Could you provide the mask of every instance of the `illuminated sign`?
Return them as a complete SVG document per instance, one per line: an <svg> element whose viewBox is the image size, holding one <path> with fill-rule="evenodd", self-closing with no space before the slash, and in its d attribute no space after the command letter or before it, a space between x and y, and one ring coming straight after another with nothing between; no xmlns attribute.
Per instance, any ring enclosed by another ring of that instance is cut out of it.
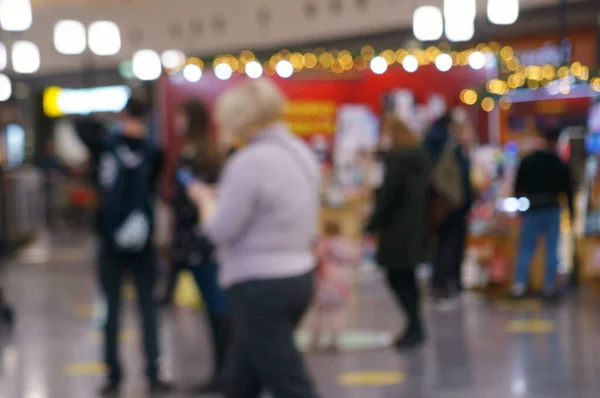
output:
<svg viewBox="0 0 600 398"><path fill-rule="evenodd" d="M285 118L293 132L302 137L309 137L315 135L333 135L335 131L336 121L336 115L337 105L331 101L320 101L292 101L288 103L285 113Z"/></svg>
<svg viewBox="0 0 600 398"><path fill-rule="evenodd" d="M77 89L65 89L58 87L49 87L45 89L43 99L43 105L44 113L49 117L58 117L66 115L85 115L94 113L111 112L115 113L123 110L131 94L130 88L126 86L109 86L107 87Z"/></svg>

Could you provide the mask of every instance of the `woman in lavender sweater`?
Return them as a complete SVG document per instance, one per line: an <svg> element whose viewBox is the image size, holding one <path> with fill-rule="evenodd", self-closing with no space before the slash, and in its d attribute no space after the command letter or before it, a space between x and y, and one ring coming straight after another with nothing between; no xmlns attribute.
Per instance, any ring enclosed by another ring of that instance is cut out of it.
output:
<svg viewBox="0 0 600 398"><path fill-rule="evenodd" d="M248 145L232 157L223 174L216 195L211 187L200 183L191 183L188 188L188 194L199 206L204 230L217 247L221 261L220 281L229 293L234 333L231 386L227 398L257 398L263 390L268 390L277 398L316 398L317 394L307 373L302 358L294 344L293 333L310 304L313 292L313 272L315 261L312 247L317 234L320 176L318 161L309 148L299 139L292 134L282 120L286 99L272 83L260 80L235 87L221 96L216 109L216 120L221 130L229 132Z"/></svg>

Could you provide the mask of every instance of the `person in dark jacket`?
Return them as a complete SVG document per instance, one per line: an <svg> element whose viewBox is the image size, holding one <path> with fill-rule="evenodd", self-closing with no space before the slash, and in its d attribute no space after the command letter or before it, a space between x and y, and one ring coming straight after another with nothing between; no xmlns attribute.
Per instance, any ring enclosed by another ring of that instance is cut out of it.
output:
<svg viewBox="0 0 600 398"><path fill-rule="evenodd" d="M172 387L159 379L159 353L157 312L153 296L157 274L157 258L152 240L153 220L153 207L156 184L162 165L162 151L148 140L146 124L146 104L132 97L119 117L117 127L111 132L99 121L89 118L83 118L75 121L75 128L80 138L88 148L95 163L96 184L100 199L96 219L98 241L98 263L100 282L107 305L107 317L104 329L104 361L108 369L108 381L100 393L106 396L118 395L123 377L118 355L118 339L122 284L126 272L131 275L136 287L139 308L143 322L144 348L146 359L146 373L151 393L168 393Z"/></svg>
<svg viewBox="0 0 600 398"><path fill-rule="evenodd" d="M431 295L435 301L444 302L462 290L462 274L461 269L464 256L468 226L468 215L475 198L475 191L471 182L471 162L469 156L469 147L473 139L471 128L466 120L458 120L457 116L449 113L438 120L432 127L427 135L424 145L429 154L432 165L434 168L450 144L461 175L460 181L459 179L462 201L461 205L447 214L435 231L436 239Z"/></svg>
<svg viewBox="0 0 600 398"><path fill-rule="evenodd" d="M175 193L172 205L175 219L175 232L172 255L173 270L190 268L207 308L207 316L211 332L211 343L214 360L214 374L207 384L194 388L199 392L219 392L225 388L227 381L224 374L225 359L229 347L231 330L228 304L225 291L218 286L218 266L214 247L207 237L199 232L199 215L195 204L188 198L185 185L175 177ZM187 170L200 181L213 185L217 182L225 161L225 157L215 140L210 134L210 121L209 114L204 104L197 100L189 100L182 104L178 117L178 128L185 136L176 171ZM175 283L176 276L172 276L169 282L172 290Z"/></svg>
<svg viewBox="0 0 600 398"><path fill-rule="evenodd" d="M556 284L557 271L559 263L558 247L560 235L560 218L561 210L560 203L561 195L566 196L572 220L574 213L573 189L570 166L559 158L556 152L556 147L561 131L557 129L548 129L542 134L546 144L543 149L534 152L523 159L518 171L515 186L515 195L522 201L529 203L529 207L523 215L521 236L517 266L517 273L512 292L512 297L521 298L526 294L530 264L536 248L538 238L543 235L546 245L546 271L544 289L544 297L549 300L558 299L558 290Z"/></svg>
<svg viewBox="0 0 600 398"><path fill-rule="evenodd" d="M387 271L387 279L391 289L407 316L407 327L405 332L395 343L398 349L422 344L425 334L421 317L420 296L415 269L425 259L427 244L427 206L429 163L428 154L419 144L417 138L401 120L391 119L385 123L383 131L391 136L393 144L384 162L384 180L377 198L374 212L366 228L367 233L374 235L378 238L377 263Z"/></svg>

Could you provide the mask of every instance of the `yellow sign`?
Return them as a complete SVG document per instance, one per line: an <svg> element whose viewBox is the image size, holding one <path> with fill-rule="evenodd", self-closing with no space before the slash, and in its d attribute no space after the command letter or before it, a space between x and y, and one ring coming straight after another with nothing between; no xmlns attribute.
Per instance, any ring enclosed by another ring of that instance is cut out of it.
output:
<svg viewBox="0 0 600 398"><path fill-rule="evenodd" d="M291 101L288 105L285 114L285 119L288 123L292 131L298 135L303 137L310 136L314 134L331 135L335 134L336 120L336 115L337 105L332 101Z"/></svg>
<svg viewBox="0 0 600 398"><path fill-rule="evenodd" d="M513 320L508 323L507 327L507 331L511 333L518 333L541 334L550 333L555 331L556 329L555 323L551 321L539 319L534 319L530 320Z"/></svg>
<svg viewBox="0 0 600 398"><path fill-rule="evenodd" d="M55 86L51 86L44 90L43 99L43 108L45 115L52 118L67 115L85 115L95 113L115 113L123 110L131 94L130 88L126 86L113 86L75 89L67 89Z"/></svg>
<svg viewBox="0 0 600 398"><path fill-rule="evenodd" d="M396 385L401 384L405 381L406 375L400 372L378 371L366 371L364 372L349 372L341 374L338 379L339 384L346 386L377 386Z"/></svg>

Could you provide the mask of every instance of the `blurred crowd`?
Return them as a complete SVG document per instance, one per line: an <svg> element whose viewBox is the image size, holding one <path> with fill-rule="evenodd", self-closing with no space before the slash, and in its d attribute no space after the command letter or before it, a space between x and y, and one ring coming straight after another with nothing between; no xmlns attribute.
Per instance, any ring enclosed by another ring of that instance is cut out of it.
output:
<svg viewBox="0 0 600 398"><path fill-rule="evenodd" d="M416 267L430 260L433 271L429 296L440 307L451 303L462 291L461 267L468 234L469 211L479 195L472 181L470 154L477 137L466 115L457 110L449 112L434 123L422 138L403 121L389 116L382 121L379 156L383 162L383 176L371 185L374 204L360 243L347 238L335 222L328 222L321 232L318 221L321 204L321 167L315 153L282 122L287 100L273 84L260 80L233 87L221 96L212 112L199 100L191 99L180 105L175 125L183 140L174 173L169 177L167 187L159 188L159 178L165 169L165 155L159 145L148 138L146 104L132 97L113 126L89 117L76 120L75 131L90 153L89 171L64 165L51 144L38 165L46 177L48 198L56 198L54 181L62 176L80 177L90 174L95 193L92 198L74 185L70 195L79 208L95 208L95 230L98 240L96 258L99 282L107 304L104 351L108 374L102 395L118 395L123 377L118 350L122 285L126 276L134 279L143 329L146 372L151 392L166 393L174 388L159 375L158 305L171 306L178 276L182 270L190 270L203 297L210 334L214 373L210 379L191 389L195 392L221 393L230 398L256 397L265 389L278 398L310 398L318 395L294 341L294 331L309 308L315 306L310 350L338 351L344 324L344 310L351 296L354 270L369 249L376 251L376 262L386 275L389 288L407 317L406 328L393 343L397 349L417 347L427 339ZM545 297L557 298L556 276L558 259L554 252L558 240L559 194L567 194L572 203L568 166L553 153L558 135L554 129L544 133L545 146L522 161L515 188L519 196L531 198L531 209L525 216L513 298L522 298L526 292L528 269L538 236L546 237L548 250ZM168 206L172 223L155 232L157 196ZM170 265L165 290L157 301L155 294L161 258ZM170 243L167 251L155 244L156 232L167 236ZM220 134L212 134L213 120ZM48 211L50 225L57 223Z"/></svg>

